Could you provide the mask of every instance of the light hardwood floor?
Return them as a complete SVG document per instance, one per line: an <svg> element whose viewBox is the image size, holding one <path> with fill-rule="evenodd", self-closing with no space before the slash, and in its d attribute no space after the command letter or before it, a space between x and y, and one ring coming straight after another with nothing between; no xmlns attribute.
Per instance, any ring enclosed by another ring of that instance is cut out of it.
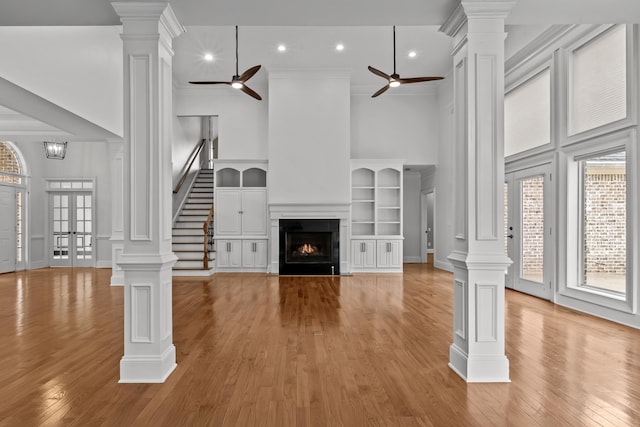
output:
<svg viewBox="0 0 640 427"><path fill-rule="evenodd" d="M118 384L119 360L123 353L123 288L109 287L110 270L80 269L46 269L0 275L0 426L68 425L89 426L259 426L611 426L640 425L640 331L572 311L526 295L506 291L506 351L511 364L511 384L467 384L447 367L452 331L452 274L421 265L407 264L404 274L365 274L348 277L281 277L258 274L218 274L209 279L174 279L174 342L177 348L178 367L164 384Z"/></svg>

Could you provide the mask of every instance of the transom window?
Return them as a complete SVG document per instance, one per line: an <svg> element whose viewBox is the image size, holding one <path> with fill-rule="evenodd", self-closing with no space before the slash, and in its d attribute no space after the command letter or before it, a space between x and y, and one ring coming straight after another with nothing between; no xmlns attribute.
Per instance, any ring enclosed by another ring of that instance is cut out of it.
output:
<svg viewBox="0 0 640 427"><path fill-rule="evenodd" d="M570 88L569 105L570 109L569 134L573 135L626 118L627 114L627 58L626 25L619 25L612 28L573 51L571 59Z"/></svg>
<svg viewBox="0 0 640 427"><path fill-rule="evenodd" d="M505 157L547 144L551 142L551 78L549 68L541 72L517 87L505 95Z"/></svg>

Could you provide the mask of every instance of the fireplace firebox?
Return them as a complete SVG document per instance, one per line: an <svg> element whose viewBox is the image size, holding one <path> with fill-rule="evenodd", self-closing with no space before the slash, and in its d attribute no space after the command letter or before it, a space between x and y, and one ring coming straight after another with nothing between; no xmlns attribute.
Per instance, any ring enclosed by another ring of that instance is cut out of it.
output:
<svg viewBox="0 0 640 427"><path fill-rule="evenodd" d="M339 233L339 219L279 219L279 275L323 275L340 274Z"/></svg>

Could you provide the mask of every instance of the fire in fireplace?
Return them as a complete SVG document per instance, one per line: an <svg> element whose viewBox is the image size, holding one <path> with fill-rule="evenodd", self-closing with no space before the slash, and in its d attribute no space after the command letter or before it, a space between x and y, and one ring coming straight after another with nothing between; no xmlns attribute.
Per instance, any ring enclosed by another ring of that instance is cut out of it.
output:
<svg viewBox="0 0 640 427"><path fill-rule="evenodd" d="M317 247L309 243L304 243L304 244L298 247L294 253L294 256L308 256L321 255Z"/></svg>
<svg viewBox="0 0 640 427"><path fill-rule="evenodd" d="M339 220L325 219L302 219L298 220L280 220L280 274L339 274Z"/></svg>

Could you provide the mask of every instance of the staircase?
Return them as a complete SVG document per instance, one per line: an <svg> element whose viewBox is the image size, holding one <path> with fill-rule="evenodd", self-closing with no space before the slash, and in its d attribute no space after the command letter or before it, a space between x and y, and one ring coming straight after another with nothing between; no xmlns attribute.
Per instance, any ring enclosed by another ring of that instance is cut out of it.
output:
<svg viewBox="0 0 640 427"><path fill-rule="evenodd" d="M213 169L201 169L199 173L175 224L172 235L172 248L178 259L173 268L173 276L209 276L214 273L215 261L215 252L212 247L212 221L210 224L209 235L205 237L205 231L204 226L208 219L213 207ZM204 239L207 239L208 253L205 252Z"/></svg>

